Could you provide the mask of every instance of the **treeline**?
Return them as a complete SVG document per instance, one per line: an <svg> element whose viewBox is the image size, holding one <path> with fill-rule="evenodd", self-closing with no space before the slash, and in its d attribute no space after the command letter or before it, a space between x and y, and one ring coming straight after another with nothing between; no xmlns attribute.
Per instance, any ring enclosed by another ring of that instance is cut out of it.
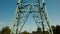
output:
<svg viewBox="0 0 60 34"><path fill-rule="evenodd" d="M5 26L7 27L3 27L0 32L0 34L10 34L11 30L9 27L10 26ZM53 34L60 34L60 25L56 25L58 26L51 26L53 31ZM37 32L41 32L39 28L38 31L34 31L30 34L36 34ZM20 34L29 34L29 32L25 31ZM46 30L46 34L48 33Z"/></svg>
<svg viewBox="0 0 60 34"><path fill-rule="evenodd" d="M51 26L53 31L53 34L60 34L60 26L58 24L55 28L55 26Z"/></svg>

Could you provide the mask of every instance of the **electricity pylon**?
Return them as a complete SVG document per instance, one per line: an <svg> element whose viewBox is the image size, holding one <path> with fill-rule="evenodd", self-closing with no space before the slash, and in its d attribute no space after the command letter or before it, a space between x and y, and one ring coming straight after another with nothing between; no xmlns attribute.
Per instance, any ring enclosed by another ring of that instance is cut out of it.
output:
<svg viewBox="0 0 60 34"><path fill-rule="evenodd" d="M46 4L44 0L35 0L37 2L35 3L26 3L27 0L18 0L16 11L16 13L14 23L12 31L12 34L19 34L20 33L22 29L25 24L26 21L31 13L34 14L32 16L35 21L37 26L41 28L43 32L43 34L45 34L45 32L43 31L48 30L49 34L53 34L53 32L49 23L48 14L47 13ZM23 24L20 28L21 23L23 23ZM32 1L33 1L33 0L32 0Z"/></svg>

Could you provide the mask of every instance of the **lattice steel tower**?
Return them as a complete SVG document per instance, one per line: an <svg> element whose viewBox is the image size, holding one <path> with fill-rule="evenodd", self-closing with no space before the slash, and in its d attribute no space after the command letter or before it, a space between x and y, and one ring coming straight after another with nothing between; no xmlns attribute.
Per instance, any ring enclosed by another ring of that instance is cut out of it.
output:
<svg viewBox="0 0 60 34"><path fill-rule="evenodd" d="M44 34L46 34L44 33L45 30L48 30L49 34L53 34L52 30L49 24L48 14L47 15L46 4L44 0L35 0L36 1L36 3L26 3L26 1L28 1L28 0L18 0L18 3L17 2L16 15L15 15L14 24L13 24L12 34L19 34L21 31L27 19L28 19L28 17L32 13L32 16L35 21L37 26L41 28ZM23 23L23 25L21 26L21 23ZM32 0L32 1L34 1ZM30 1L30 0L29 0ZM40 24L41 24L41 25ZM50 29L50 30L49 30Z"/></svg>

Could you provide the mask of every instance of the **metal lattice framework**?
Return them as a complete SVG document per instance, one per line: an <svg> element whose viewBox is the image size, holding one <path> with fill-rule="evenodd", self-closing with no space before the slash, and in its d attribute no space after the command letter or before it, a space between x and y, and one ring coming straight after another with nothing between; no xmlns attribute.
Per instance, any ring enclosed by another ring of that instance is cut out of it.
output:
<svg viewBox="0 0 60 34"><path fill-rule="evenodd" d="M44 33L45 29L47 29L45 30L51 29L51 31L47 31L50 33L48 34L54 34L52 32L51 26L50 28L48 16L46 8L46 4L44 0L35 0L37 2L33 4L31 3L24 3L28 0L18 0L16 11L16 13L14 23L12 31L12 34L19 34L19 32L21 32L22 29L25 23L28 18L28 17L32 12L32 16L35 21L37 26L40 27L42 27L42 30L44 34L46 33ZM23 24L20 28L21 23L23 23ZM41 23L42 26L40 26ZM41 6L42 4L42 8ZM41 2L42 2L42 3L41 4ZM20 29L21 30L19 30L19 29ZM32 1L33 1L33 0L32 0Z"/></svg>

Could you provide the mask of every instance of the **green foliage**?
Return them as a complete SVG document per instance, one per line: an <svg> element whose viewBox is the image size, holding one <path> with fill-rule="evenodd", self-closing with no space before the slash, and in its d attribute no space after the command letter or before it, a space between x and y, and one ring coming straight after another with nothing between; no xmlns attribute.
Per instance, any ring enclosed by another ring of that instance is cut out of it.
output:
<svg viewBox="0 0 60 34"><path fill-rule="evenodd" d="M56 27L56 34L60 34L60 26L58 24Z"/></svg>
<svg viewBox="0 0 60 34"><path fill-rule="evenodd" d="M52 26L53 34L60 34L60 26L58 24L55 28L55 26Z"/></svg>
<svg viewBox="0 0 60 34"><path fill-rule="evenodd" d="M11 31L9 27L7 26L3 28L2 27L1 34L10 34Z"/></svg>
<svg viewBox="0 0 60 34"><path fill-rule="evenodd" d="M53 34L57 33L56 32L56 27L55 26L51 26L52 28Z"/></svg>
<svg viewBox="0 0 60 34"><path fill-rule="evenodd" d="M29 34L29 32L25 31L23 32L21 33L23 34Z"/></svg>
<svg viewBox="0 0 60 34"><path fill-rule="evenodd" d="M0 34L10 34L11 30L7 25L6 27L2 28L2 31L1 29ZM60 26L58 24L55 28L55 26L51 26L53 31L53 34L60 34ZM31 32L38 34L36 33L41 34L39 33L43 34L43 31L42 33L41 28L37 28L37 31L33 31ZM23 32L20 33L22 34L31 34L29 32L25 31ZM48 34L48 31L45 31L45 34Z"/></svg>

